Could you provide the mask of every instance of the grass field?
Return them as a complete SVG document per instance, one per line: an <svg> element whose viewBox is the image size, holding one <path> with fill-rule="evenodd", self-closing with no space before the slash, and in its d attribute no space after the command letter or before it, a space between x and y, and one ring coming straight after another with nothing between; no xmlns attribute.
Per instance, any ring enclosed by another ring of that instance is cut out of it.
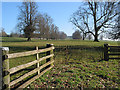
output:
<svg viewBox="0 0 120 90"><path fill-rule="evenodd" d="M104 43L107 43L111 45L118 45L119 42L111 41L102 41L98 42L77 40L46 40L32 39L32 41L27 42L25 38L10 38L6 37L2 38L2 46L6 46L10 48L10 53L20 52L25 51L34 50L36 45L40 47L38 48L45 47L46 43L52 43L54 44L56 48L54 52L55 54L54 60L55 58L54 68L47 72L42 76L38 79L29 85L27 88L73 88L78 88L82 87L87 88L119 88L120 90L120 76L119 78L120 72L119 73L120 66L119 68L120 61L113 59L115 60L104 61L103 58L103 47ZM10 59L10 68L22 64L35 60L35 55L31 56L12 59ZM11 80L11 81L23 74L29 71L23 71L15 75L12 75ZM65 47L64 47L60 49L59 48L58 46L65 46ZM71 46L70 48L66 48L66 45L67 46ZM80 47L76 49L74 47ZM33 66L32 68L36 67L37 66ZM40 56L44 55L44 53L41 55Z"/></svg>
<svg viewBox="0 0 120 90"><path fill-rule="evenodd" d="M48 43L52 43L56 46L63 46L67 45L65 46L70 45L77 45L92 46L103 46L104 43L107 43L111 45L118 45L118 42L114 41L104 41L96 42L85 40L87 41L79 40L46 40L32 39L32 41L28 41L30 42L26 41L27 39L26 38L22 38L10 37L5 37L3 38L2 39L3 43L1 44L4 46L25 46L29 47L34 46L45 46L47 42Z"/></svg>

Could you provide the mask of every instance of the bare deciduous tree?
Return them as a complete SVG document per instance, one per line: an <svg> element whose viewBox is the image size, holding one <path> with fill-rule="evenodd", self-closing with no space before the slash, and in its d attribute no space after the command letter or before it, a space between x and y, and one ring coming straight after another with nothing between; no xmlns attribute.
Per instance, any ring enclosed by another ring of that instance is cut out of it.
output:
<svg viewBox="0 0 120 90"><path fill-rule="evenodd" d="M43 38L49 39L50 37L50 31L53 21L53 19L47 14L42 14L38 13L40 14L37 16L37 31L40 33L40 37Z"/></svg>
<svg viewBox="0 0 120 90"><path fill-rule="evenodd" d="M119 17L115 20L115 24L111 31L109 33L111 39L120 39L120 12L118 16ZM117 10L119 13L120 7L120 3L119 1Z"/></svg>
<svg viewBox="0 0 120 90"><path fill-rule="evenodd" d="M18 18L19 21L18 26L19 30L24 32L25 37L28 38L27 41L30 41L34 31L36 30L35 23L36 25L36 21L37 17L36 19L37 11L37 7L36 3L31 1L31 0L30 1L26 0L25 1L25 3L24 1L20 7L19 6L20 12L20 14Z"/></svg>
<svg viewBox="0 0 120 90"><path fill-rule="evenodd" d="M82 32L82 39L84 40L86 36L87 32L89 28L87 25L88 19L89 18L84 15L82 16L77 13L79 12L77 12L72 15L74 16L70 18L70 23L71 21L73 25L76 25L74 26ZM85 19L85 17L86 17L86 18Z"/></svg>
<svg viewBox="0 0 120 90"><path fill-rule="evenodd" d="M98 37L101 33L105 32L106 29L104 28L113 28L111 27L115 24L114 23L115 18L117 18L119 13L120 13L120 12L119 12L116 11L118 6L118 2L95 2L94 0L90 0L87 2L85 2L85 4L79 8L79 10L73 14L73 16L71 20L72 23L84 33L83 35L87 35L85 34L90 33L94 36L94 41L98 41Z"/></svg>
<svg viewBox="0 0 120 90"><path fill-rule="evenodd" d="M4 28L1 28L0 33L0 37L7 37L7 34L4 30Z"/></svg>
<svg viewBox="0 0 120 90"><path fill-rule="evenodd" d="M53 19L47 14L41 14L39 13L37 17L37 22L36 26L37 30L36 30L38 34L39 32L40 38L49 39L61 39L65 38L65 36L66 34L62 32L59 32L59 28L54 24L53 23ZM61 37L62 34L63 37Z"/></svg>

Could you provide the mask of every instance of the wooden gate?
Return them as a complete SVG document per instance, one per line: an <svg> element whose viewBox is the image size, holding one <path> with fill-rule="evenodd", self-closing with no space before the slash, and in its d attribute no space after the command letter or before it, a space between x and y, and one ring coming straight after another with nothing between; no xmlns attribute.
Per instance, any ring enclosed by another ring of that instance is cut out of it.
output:
<svg viewBox="0 0 120 90"><path fill-rule="evenodd" d="M54 56L53 52L54 48L53 44L47 44L45 49L38 49L38 47L36 47L36 50L24 52L16 53L9 54L8 51L9 53L9 48L8 50L4 50L2 47L2 54L3 52L2 59L2 73L3 71L2 75L2 79L1 79L3 82L0 87L2 87L2 89L10 89L11 87L12 86L23 80L29 76L32 75L37 72L37 75L27 81L18 87L18 89L20 88L24 88L30 84L32 82L38 78L53 67L54 66L53 63L54 62L53 57ZM36 57L37 59L33 61L26 64L20 65L16 67L10 68L9 67L9 59L14 58L27 56L32 55L33 55L36 54ZM21 70L29 67L33 65L37 64L36 65L38 66L33 70L27 73L26 73L18 78L12 81L10 81L10 75L16 73ZM41 58L39 58L39 53L44 53L42 52L46 52L46 56L45 56ZM44 60L46 60L46 63L40 66L40 62ZM45 68L43 71L39 71L44 68Z"/></svg>
<svg viewBox="0 0 120 90"><path fill-rule="evenodd" d="M111 46L107 44L104 44L104 60L108 61L110 59L120 59L120 46Z"/></svg>

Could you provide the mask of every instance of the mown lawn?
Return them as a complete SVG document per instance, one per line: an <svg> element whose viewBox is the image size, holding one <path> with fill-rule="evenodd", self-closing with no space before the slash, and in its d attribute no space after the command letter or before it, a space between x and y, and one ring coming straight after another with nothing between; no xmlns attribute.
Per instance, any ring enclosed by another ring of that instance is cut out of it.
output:
<svg viewBox="0 0 120 90"><path fill-rule="evenodd" d="M69 45L67 46L72 45L72 46L76 45L91 46L91 47L96 46L103 46L104 43L107 43L111 45L116 45L120 44L119 42L113 41L105 41L95 42L87 40L83 41L84 40L46 40L32 39L32 41L26 41L27 39L26 38L22 38L10 37L6 37L2 38L2 45L5 46L16 46L14 47L19 46L19 47L22 46L20 47L24 46L28 47L35 46L44 46L48 43L51 43L55 45L56 46L65 46Z"/></svg>
<svg viewBox="0 0 120 90"><path fill-rule="evenodd" d="M111 45L118 45L118 42L112 41L105 41L95 42L91 41L73 40L43 40L33 39L32 41L28 42L27 42L25 38L8 38L4 37L3 40L2 45L10 47L10 53L20 52L25 51L34 50L36 45L40 47L38 48L45 47L46 43L52 43L54 44L56 48L54 52L55 56L54 57L55 62L54 64L54 68L53 68L38 79L32 83L28 86L26 88L72 88L78 88L82 87L87 88L120 88L120 79L119 74L120 76L120 70L119 72L120 66L119 68L120 61L118 60L114 60L104 61L103 58L103 47L104 43L107 43ZM10 68L19 65L32 61L36 59L36 55L32 55L34 56L23 57L12 59L10 59ZM27 72L36 67L37 66L33 66L29 68L28 67L27 71L24 70L19 73L15 75L12 75L11 80L11 81ZM66 46L59 49L58 45L59 46ZM39 56L44 56L45 54L44 52L43 54ZM66 47L67 45L71 47ZM78 47L79 48L74 48L74 47Z"/></svg>

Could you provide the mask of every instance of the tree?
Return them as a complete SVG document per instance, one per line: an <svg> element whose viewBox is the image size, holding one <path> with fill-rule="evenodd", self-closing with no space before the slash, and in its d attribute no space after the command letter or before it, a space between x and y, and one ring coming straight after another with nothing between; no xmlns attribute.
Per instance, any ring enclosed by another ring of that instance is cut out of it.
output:
<svg viewBox="0 0 120 90"><path fill-rule="evenodd" d="M0 35L0 37L7 37L7 35L5 31L4 32L4 28L1 28Z"/></svg>
<svg viewBox="0 0 120 90"><path fill-rule="evenodd" d="M53 25L53 20L47 13L43 14L39 13L37 17L37 26L36 24L37 28L36 32L39 33L40 37L40 38L51 39L62 39L66 38L66 34L64 32L60 32L58 27L54 24Z"/></svg>
<svg viewBox="0 0 120 90"><path fill-rule="evenodd" d="M88 31L89 28L88 28L87 24L88 20L88 16L83 15L79 15L79 14L78 10L77 13L76 11L70 19L70 22L79 30L82 32L82 40L84 40ZM86 17L86 18L85 19L85 17Z"/></svg>
<svg viewBox="0 0 120 90"><path fill-rule="evenodd" d="M120 39L120 26L117 30L117 28L115 28L111 30L113 31L109 32L109 37L110 35L109 39Z"/></svg>
<svg viewBox="0 0 120 90"><path fill-rule="evenodd" d="M90 40L92 39L92 35L90 34L89 33L87 38Z"/></svg>
<svg viewBox="0 0 120 90"><path fill-rule="evenodd" d="M60 39L66 39L67 37L66 33L62 32L60 32L59 35Z"/></svg>
<svg viewBox="0 0 120 90"><path fill-rule="evenodd" d="M51 27L53 23L53 20L48 14L44 13L46 14L42 14L39 13L38 17L37 15L37 30L40 34L40 37L43 38L49 39L50 37L50 33Z"/></svg>
<svg viewBox="0 0 120 90"><path fill-rule="evenodd" d="M105 32L107 30L104 28L112 28L113 24L115 24L114 22L115 18L117 18L119 13L120 13L119 11L118 13L116 10L118 6L118 2L96 2L91 0L87 2L86 1L84 5L79 8L79 10L74 13L72 18L71 21L71 22L85 34L82 35L86 35L87 33L91 33L94 37L94 41L97 41L98 43L98 37L100 34Z"/></svg>
<svg viewBox="0 0 120 90"><path fill-rule="evenodd" d="M54 31L55 35L54 35L56 40L59 39L60 39L60 35L59 28L56 26L55 25Z"/></svg>
<svg viewBox="0 0 120 90"><path fill-rule="evenodd" d="M47 39L55 39L53 40L57 39L55 40L60 39L65 39L67 35L63 32L60 32L58 27L54 24L53 25L53 20L47 13L43 14L39 13L37 16L37 20L36 29L37 27L36 31L38 35L39 34L41 39L42 38L49 40Z"/></svg>
<svg viewBox="0 0 120 90"><path fill-rule="evenodd" d="M72 38L75 39L81 39L82 38L79 30L75 31L72 35Z"/></svg>
<svg viewBox="0 0 120 90"><path fill-rule="evenodd" d="M51 39L55 39L56 34L55 31L55 25L53 23L51 27L50 37Z"/></svg>
<svg viewBox="0 0 120 90"><path fill-rule="evenodd" d="M40 39L45 37L44 33L45 34L44 30L45 32L44 27L45 29L45 21L43 15L39 13L37 16L37 26L36 24L37 27L36 32L39 33L40 37Z"/></svg>
<svg viewBox="0 0 120 90"><path fill-rule="evenodd" d="M50 39L50 32L51 26L53 22L53 20L48 14L44 14L45 24L45 26L44 30L45 28L44 32L45 30L45 35L47 40Z"/></svg>
<svg viewBox="0 0 120 90"><path fill-rule="evenodd" d="M37 16L36 18L37 14L37 7L36 3L31 1L31 0L30 1L24 0L27 2L23 2L21 6L19 7L20 11L20 14L18 18L19 21L18 26L19 30L24 32L25 37L28 38L27 41L30 41L33 34L33 33L36 29L35 24L36 26L36 22Z"/></svg>
<svg viewBox="0 0 120 90"><path fill-rule="evenodd" d="M109 33L110 37L110 39L120 39L120 15L119 13L118 19L115 20L116 23L112 29ZM119 12L120 8L120 2L118 3L118 7L117 11Z"/></svg>
<svg viewBox="0 0 120 90"><path fill-rule="evenodd" d="M20 34L15 32L11 32L10 35L10 37L19 37L20 35Z"/></svg>
<svg viewBox="0 0 120 90"><path fill-rule="evenodd" d="M103 37L105 36L101 35L100 36L100 40L103 40Z"/></svg>
<svg viewBox="0 0 120 90"><path fill-rule="evenodd" d="M50 39L57 39L55 40L60 39L60 34L59 29L56 25L52 24L50 31Z"/></svg>

